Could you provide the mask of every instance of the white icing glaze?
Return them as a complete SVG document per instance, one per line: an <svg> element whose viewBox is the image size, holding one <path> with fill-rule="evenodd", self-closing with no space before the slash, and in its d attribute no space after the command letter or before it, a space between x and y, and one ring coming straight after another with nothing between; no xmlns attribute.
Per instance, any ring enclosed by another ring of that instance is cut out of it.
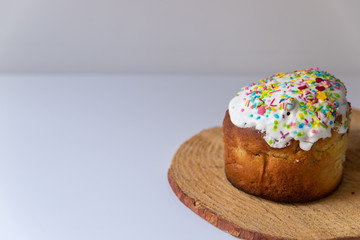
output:
<svg viewBox="0 0 360 240"><path fill-rule="evenodd" d="M265 133L264 139L271 147L278 148L284 148L294 139L300 141L300 148L307 151L310 150L313 144L320 139L331 137L331 130L334 129L340 133L345 133L347 130L345 123L347 119L346 116L350 106L346 99L346 90L344 84L333 76L316 68L312 68L304 71L296 71L289 73L280 73L262 80L257 84L252 84L244 88L229 102L229 112L232 123L237 126L243 128L249 128L253 127L261 132ZM338 121L340 116L342 116L341 121Z"/></svg>

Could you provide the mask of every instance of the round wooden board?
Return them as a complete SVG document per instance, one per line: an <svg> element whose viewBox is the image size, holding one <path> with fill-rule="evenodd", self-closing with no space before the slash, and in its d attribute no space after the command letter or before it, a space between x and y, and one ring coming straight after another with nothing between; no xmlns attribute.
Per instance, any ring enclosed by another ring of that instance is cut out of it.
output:
<svg viewBox="0 0 360 240"><path fill-rule="evenodd" d="M359 110L353 110L352 122L349 139L349 147L345 164L344 178L340 186L334 193L327 197L317 201L304 204L293 204L277 203L244 193L230 184L225 176L223 159L224 153L222 138L222 128L218 127L205 130L183 143L176 153L171 164L168 174L168 180L177 197L188 207L197 214L215 226L237 237L247 239L360 239L360 114Z"/></svg>

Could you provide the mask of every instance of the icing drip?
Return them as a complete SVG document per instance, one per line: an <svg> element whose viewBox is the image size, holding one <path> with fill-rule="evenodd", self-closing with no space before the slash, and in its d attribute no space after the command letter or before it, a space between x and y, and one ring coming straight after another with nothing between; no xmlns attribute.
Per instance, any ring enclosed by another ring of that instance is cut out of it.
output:
<svg viewBox="0 0 360 240"><path fill-rule="evenodd" d="M243 88L229 103L229 112L232 123L238 127L247 128L253 127L265 134L264 138L271 147L278 148L284 148L294 139L300 141L300 148L307 151L311 149L312 145L321 138L331 137L331 130L334 129L340 133L345 133L347 130L345 123L347 119L346 114L350 107L350 103L346 99L346 90L343 83L332 75L317 68L312 68L307 70L301 70L288 73L279 73ZM338 116L342 116L341 121L338 121Z"/></svg>

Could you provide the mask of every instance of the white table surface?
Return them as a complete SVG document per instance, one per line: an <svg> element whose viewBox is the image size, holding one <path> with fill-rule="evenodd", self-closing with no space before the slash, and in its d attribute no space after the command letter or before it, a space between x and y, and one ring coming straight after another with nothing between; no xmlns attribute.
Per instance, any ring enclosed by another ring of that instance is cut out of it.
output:
<svg viewBox="0 0 360 240"><path fill-rule="evenodd" d="M244 76L159 76L155 75L133 76L34 76L13 76L1 75L0 83L0 239L19 240L139 239L234 239L229 235L219 230L187 209L175 196L167 182L167 171L175 152L182 142L204 129L220 125L229 101L241 87L264 76L260 75ZM359 76L339 76L348 87L348 97L355 108L360 108Z"/></svg>

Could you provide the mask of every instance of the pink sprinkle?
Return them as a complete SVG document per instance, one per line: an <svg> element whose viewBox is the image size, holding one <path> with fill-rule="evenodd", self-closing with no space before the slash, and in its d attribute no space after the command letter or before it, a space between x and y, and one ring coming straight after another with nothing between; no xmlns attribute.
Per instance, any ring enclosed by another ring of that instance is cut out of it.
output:
<svg viewBox="0 0 360 240"><path fill-rule="evenodd" d="M249 108L253 109L254 107L254 105L250 105L252 106Z"/></svg>
<svg viewBox="0 0 360 240"><path fill-rule="evenodd" d="M316 71L320 69L318 67L314 67L313 70L317 70Z"/></svg>
<svg viewBox="0 0 360 240"><path fill-rule="evenodd" d="M270 106L275 106L277 105L273 105L273 103L275 99L275 97L270 104Z"/></svg>
<svg viewBox="0 0 360 240"><path fill-rule="evenodd" d="M324 80L326 85L328 86L332 86L331 85L330 81L326 80Z"/></svg>
<svg viewBox="0 0 360 240"><path fill-rule="evenodd" d="M241 112L244 112L244 109L241 109Z"/></svg>
<svg viewBox="0 0 360 240"><path fill-rule="evenodd" d="M281 91L282 90L274 90L276 91L268 92L272 94L273 93Z"/></svg>
<svg viewBox="0 0 360 240"><path fill-rule="evenodd" d="M319 132L316 130L312 130L312 134L313 133L315 134Z"/></svg>
<svg viewBox="0 0 360 240"><path fill-rule="evenodd" d="M297 126L296 125L296 123L295 122L291 122L289 125L293 127Z"/></svg>
<svg viewBox="0 0 360 240"><path fill-rule="evenodd" d="M303 85L298 87L299 90L302 90L308 87L305 85Z"/></svg>
<svg viewBox="0 0 360 240"><path fill-rule="evenodd" d="M267 111L266 110L264 106L260 106L262 107L258 108L258 112L257 113L261 115L265 115L263 114Z"/></svg>
<svg viewBox="0 0 360 240"><path fill-rule="evenodd" d="M305 124L308 124L308 120L306 118L305 120Z"/></svg>
<svg viewBox="0 0 360 240"><path fill-rule="evenodd" d="M289 136L289 132L285 134L281 131L280 132L282 136L281 138L285 138L288 134Z"/></svg>

